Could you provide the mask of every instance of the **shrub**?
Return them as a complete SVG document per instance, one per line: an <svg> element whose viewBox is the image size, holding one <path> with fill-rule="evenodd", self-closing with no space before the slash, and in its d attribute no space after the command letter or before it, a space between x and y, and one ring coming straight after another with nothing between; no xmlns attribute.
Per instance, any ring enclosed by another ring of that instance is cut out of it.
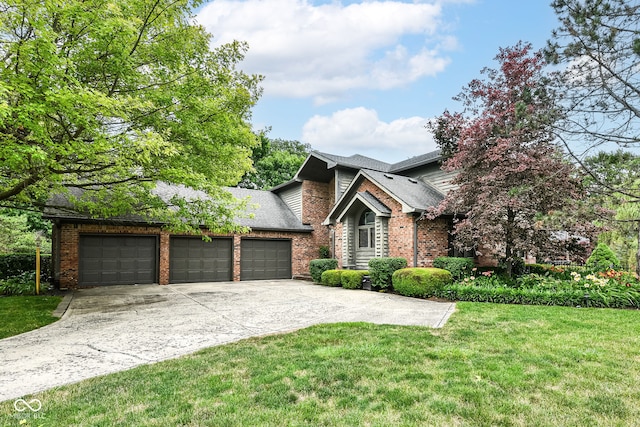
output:
<svg viewBox="0 0 640 427"><path fill-rule="evenodd" d="M19 276L26 272L31 272L35 273L35 254L10 254L8 255L0 255L0 279L4 279ZM51 277L51 255L41 255L41 282L48 282Z"/></svg>
<svg viewBox="0 0 640 427"><path fill-rule="evenodd" d="M328 286L337 287L341 286L341 277L343 270L331 269L333 270L327 270L322 273L320 284Z"/></svg>
<svg viewBox="0 0 640 427"><path fill-rule="evenodd" d="M620 268L620 261L612 250L604 243L598 243L598 244L589 257L586 262L586 267L598 271L605 271L611 269L616 269Z"/></svg>
<svg viewBox="0 0 640 427"><path fill-rule="evenodd" d="M553 267L553 265L549 264L528 264L525 266L525 270L532 274L536 274L541 275L549 274L550 272Z"/></svg>
<svg viewBox="0 0 640 427"><path fill-rule="evenodd" d="M406 296L427 298L433 296L447 285L452 284L452 275L448 270L437 268L405 268L394 272L392 278L394 290L400 294Z"/></svg>
<svg viewBox="0 0 640 427"><path fill-rule="evenodd" d="M36 286L35 281L35 272L22 272L24 273L12 277L0 280L0 295L5 295L9 296L14 295L35 295ZM41 291L46 291L46 287L45 285Z"/></svg>
<svg viewBox="0 0 640 427"><path fill-rule="evenodd" d="M458 280L470 274L474 266L474 262L473 258L455 257L439 257L433 260L433 267L446 270L450 272L453 279Z"/></svg>
<svg viewBox="0 0 640 427"><path fill-rule="evenodd" d="M382 257L384 258L373 258L368 261L369 269L372 285L384 289L388 288L392 286L392 276L395 271L407 267L407 260L404 258Z"/></svg>
<svg viewBox="0 0 640 427"><path fill-rule="evenodd" d="M323 272L329 270L338 268L338 261L335 259L317 259L310 261L310 272L312 279L315 283L321 283L321 276Z"/></svg>
<svg viewBox="0 0 640 427"><path fill-rule="evenodd" d="M320 246L319 249L319 258L322 259L329 259L330 257L330 251L328 246Z"/></svg>
<svg viewBox="0 0 640 427"><path fill-rule="evenodd" d="M368 275L370 271L366 270L343 270L341 277L341 283L343 288L348 289L362 289L362 280L363 276Z"/></svg>

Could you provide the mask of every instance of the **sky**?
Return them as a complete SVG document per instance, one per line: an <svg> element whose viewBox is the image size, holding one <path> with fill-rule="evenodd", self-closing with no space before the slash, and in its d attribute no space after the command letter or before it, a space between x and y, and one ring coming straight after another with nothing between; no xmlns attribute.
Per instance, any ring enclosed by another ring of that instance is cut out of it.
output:
<svg viewBox="0 0 640 427"><path fill-rule="evenodd" d="M445 110L458 111L463 107L452 99L473 79L482 77L481 70L486 67L494 68L498 65L494 59L500 48L512 46L521 41L532 43L534 49L542 49L558 22L548 0L451 0L399 1L237 0L213 0L199 9L196 18L214 37L213 47L235 40L247 41L249 49L240 67L246 73L263 75L263 95L253 109L252 126L256 132L269 127L268 137L306 142L315 150L343 156L359 154L392 163L438 149L424 125Z"/></svg>

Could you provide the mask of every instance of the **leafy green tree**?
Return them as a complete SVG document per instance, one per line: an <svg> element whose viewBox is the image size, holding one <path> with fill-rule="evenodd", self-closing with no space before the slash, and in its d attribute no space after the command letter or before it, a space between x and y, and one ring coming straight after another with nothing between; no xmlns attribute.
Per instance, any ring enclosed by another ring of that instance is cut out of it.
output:
<svg viewBox="0 0 640 427"><path fill-rule="evenodd" d="M584 160L585 169L590 172L586 175L586 184L589 188L590 196L594 203L600 205L613 212L613 215L604 216L601 220L606 226L607 230L598 237L599 242L604 242L613 248L626 268L633 269L640 275L640 200L636 198L635 194L640 193L640 156L623 150L619 150L615 152L601 152Z"/></svg>
<svg viewBox="0 0 640 427"><path fill-rule="evenodd" d="M615 254L606 244L602 243L598 243L598 244L589 257L586 262L586 266L600 271L605 271L609 269L618 269L620 266L620 262Z"/></svg>
<svg viewBox="0 0 640 427"><path fill-rule="evenodd" d="M236 68L247 48L246 43L234 42L210 51L210 35L200 26L193 23L193 11L201 2L185 0L153 0L140 2L127 0L99 1L11 0L0 4L0 119L0 206L42 208L53 193L65 195L73 208L101 218L133 213L165 222L174 229L197 230L201 223L216 231L231 231L237 229L233 223L239 203L220 187L236 184L250 167L249 155L257 142L249 124L250 109L260 96L259 76L247 75ZM183 192L159 192L155 187L160 182L184 186L203 191L186 198Z"/></svg>
<svg viewBox="0 0 640 427"><path fill-rule="evenodd" d="M239 186L244 188L261 189L268 189L288 181L294 176L307 157L311 149L310 144L304 144L298 141L294 141L278 139L270 139L263 133L260 134L260 144L254 148L252 156L253 164L253 170L245 174Z"/></svg>
<svg viewBox="0 0 640 427"><path fill-rule="evenodd" d="M521 43L513 47L501 49L496 59L499 63L499 69L485 69L486 80L474 79L456 99L463 103L466 112L453 114L446 112L431 128L437 142L449 155L443 166L445 170L459 172L453 181L458 187L449 192L441 204L429 213L429 218L447 214L455 214L454 231L457 245L468 250L479 244L491 250L493 254L504 258L507 274L511 275L518 260L518 254L547 254L566 249L556 237L558 230L584 232L587 225L579 221L573 224L556 224L551 228L545 220L553 213L565 211L584 195L574 166L563 159L563 155L554 143L553 126L558 117L554 94L548 90L543 69L545 64L540 52L531 52L531 45Z"/></svg>
<svg viewBox="0 0 640 427"><path fill-rule="evenodd" d="M13 215L0 214L0 255L6 254L23 253L34 253L36 249L36 240L40 232L40 246L43 253L51 253L51 242L50 237L40 231L34 231L29 224L29 219L27 215L21 213Z"/></svg>

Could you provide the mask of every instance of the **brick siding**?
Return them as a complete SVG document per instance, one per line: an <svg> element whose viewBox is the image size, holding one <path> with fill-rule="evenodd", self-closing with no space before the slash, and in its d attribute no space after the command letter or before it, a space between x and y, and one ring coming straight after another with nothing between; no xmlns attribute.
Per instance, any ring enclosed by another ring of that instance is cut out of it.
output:
<svg viewBox="0 0 640 427"><path fill-rule="evenodd" d="M402 257L406 259L409 266L414 266L414 227L418 226L417 233L418 247L416 265L420 267L431 266L434 258L447 255L448 247L448 223L445 219L425 220L415 222L415 215L402 212L402 205L395 199L371 181L365 179L357 188L357 192L368 191L392 211L388 223L389 257ZM335 225L335 246L336 256L342 268L342 256L343 224L339 223Z"/></svg>

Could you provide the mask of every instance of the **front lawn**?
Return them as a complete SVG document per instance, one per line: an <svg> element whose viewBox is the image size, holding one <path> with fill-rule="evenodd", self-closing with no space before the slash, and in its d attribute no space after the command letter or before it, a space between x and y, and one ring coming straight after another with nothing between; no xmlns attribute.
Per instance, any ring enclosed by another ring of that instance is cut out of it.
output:
<svg viewBox="0 0 640 427"><path fill-rule="evenodd" d="M455 425L553 426L564 425L636 425L640 411L640 358L640 311L628 310L461 303L443 329L362 324L320 325L289 334L252 339L208 349L184 358L146 366L34 395L43 404L38 419L26 419L27 425L128 426L249 426ZM0 421L17 426L22 419L10 401L0 404Z"/></svg>
<svg viewBox="0 0 640 427"><path fill-rule="evenodd" d="M52 312L56 309L62 298L55 296L14 296L10 297L0 297L0 339L23 333L46 325L54 322L59 319L52 316Z"/></svg>

